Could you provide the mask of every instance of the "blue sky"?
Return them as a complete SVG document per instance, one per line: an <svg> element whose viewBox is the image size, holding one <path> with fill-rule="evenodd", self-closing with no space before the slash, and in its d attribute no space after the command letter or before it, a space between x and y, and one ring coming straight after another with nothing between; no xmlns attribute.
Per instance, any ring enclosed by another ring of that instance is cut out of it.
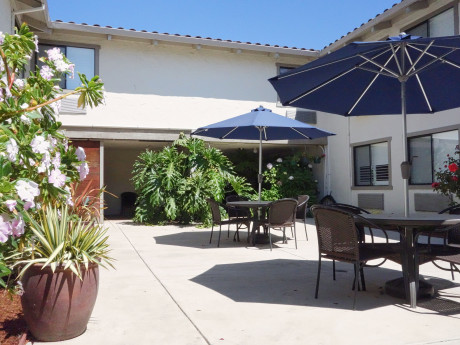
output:
<svg viewBox="0 0 460 345"><path fill-rule="evenodd" d="M73 21L77 23L98 24L105 26L120 27L177 34L227 39L238 41L304 48L320 49L351 31L399 1L399 0L234 0L121 0L48 0L50 16L52 20Z"/></svg>

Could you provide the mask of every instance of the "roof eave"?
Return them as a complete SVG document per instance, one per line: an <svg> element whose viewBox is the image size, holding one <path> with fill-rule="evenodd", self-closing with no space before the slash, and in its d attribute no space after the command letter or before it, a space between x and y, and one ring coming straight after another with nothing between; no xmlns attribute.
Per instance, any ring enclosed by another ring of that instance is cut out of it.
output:
<svg viewBox="0 0 460 345"><path fill-rule="evenodd" d="M73 31L115 36L130 38L144 39L154 41L159 41L193 45L199 45L220 48L247 50L252 51L268 53L309 57L318 57L320 51L303 49L265 45L253 43L248 43L208 38L194 37L142 31L138 31L126 29L105 27L73 23L59 22L53 21L48 24L51 29L58 30Z"/></svg>

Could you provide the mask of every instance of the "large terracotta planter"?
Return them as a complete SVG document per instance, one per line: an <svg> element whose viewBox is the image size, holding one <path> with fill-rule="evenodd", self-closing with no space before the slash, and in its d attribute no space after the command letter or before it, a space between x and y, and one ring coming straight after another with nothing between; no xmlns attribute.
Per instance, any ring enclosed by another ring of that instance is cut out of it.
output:
<svg viewBox="0 0 460 345"><path fill-rule="evenodd" d="M65 270L57 268L54 274L48 266L42 269L42 265L37 264L28 269L21 280L24 288L24 293L21 298L24 317L31 333L40 341L58 341L73 338L85 332L90 317L96 300L98 289L99 273L98 264L91 264L87 271L84 266L81 267L83 280L79 279L70 269Z"/></svg>

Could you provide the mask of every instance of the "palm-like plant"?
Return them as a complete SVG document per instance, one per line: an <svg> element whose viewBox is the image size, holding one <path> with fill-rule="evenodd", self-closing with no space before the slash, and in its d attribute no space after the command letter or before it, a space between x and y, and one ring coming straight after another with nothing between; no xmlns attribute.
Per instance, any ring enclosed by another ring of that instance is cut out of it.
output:
<svg viewBox="0 0 460 345"><path fill-rule="evenodd" d="M95 263L104 267L108 265L113 267L111 261L114 261L109 255L109 249L107 231L96 219L85 221L81 218L70 212L67 206L59 208L53 206L49 206L40 210L38 220L30 219L30 224L31 236L25 241L29 242L24 251L21 253L22 259L17 262L22 268L19 274L20 278L30 266L36 264L42 264L44 267L49 265L54 273L57 267L71 270L81 279L81 267L83 264L87 270L90 263Z"/></svg>
<svg viewBox="0 0 460 345"><path fill-rule="evenodd" d="M220 150L206 146L205 141L195 138L188 138L183 134L172 145L158 152L148 151L142 152L134 165L133 180L138 197L135 220L141 222L152 222L157 223L177 220L186 223L192 221L207 222L211 219L205 198L211 197L217 200L222 200L226 192L232 190L240 194L250 193L252 189L244 179L235 175L232 163Z"/></svg>

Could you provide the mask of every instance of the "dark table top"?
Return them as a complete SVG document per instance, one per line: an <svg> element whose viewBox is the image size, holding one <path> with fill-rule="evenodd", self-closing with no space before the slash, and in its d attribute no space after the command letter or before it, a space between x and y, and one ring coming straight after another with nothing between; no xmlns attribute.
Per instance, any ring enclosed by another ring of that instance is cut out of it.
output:
<svg viewBox="0 0 460 345"><path fill-rule="evenodd" d="M460 215L443 214L439 214L435 213L431 214L417 213L419 214L412 214L406 217L402 214L360 214L360 216L370 220L370 221L380 225L390 225L415 227L420 226L446 226L455 224L460 222Z"/></svg>
<svg viewBox="0 0 460 345"><path fill-rule="evenodd" d="M243 207L254 208L265 207L269 206L272 202L273 201L234 201L230 202L227 202L226 205L232 206Z"/></svg>

